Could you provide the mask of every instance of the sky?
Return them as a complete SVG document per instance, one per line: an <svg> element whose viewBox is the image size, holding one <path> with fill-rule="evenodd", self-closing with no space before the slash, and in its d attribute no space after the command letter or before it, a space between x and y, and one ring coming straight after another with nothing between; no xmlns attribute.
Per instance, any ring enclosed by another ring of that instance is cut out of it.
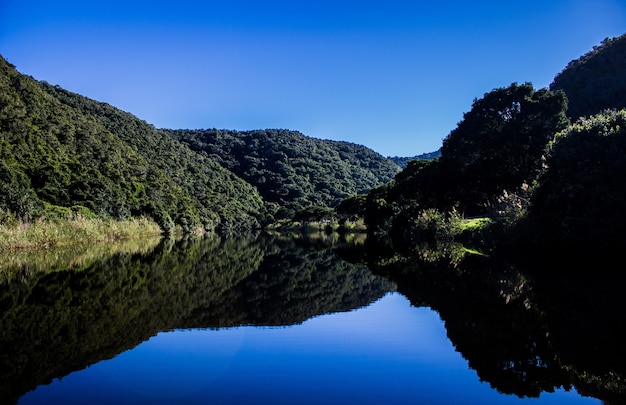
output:
<svg viewBox="0 0 626 405"><path fill-rule="evenodd" d="M565 66L600 44L602 40L626 34L626 0L431 1L315 0L293 0L147 1L143 0L73 1L0 0L0 54L22 73L127 111L159 128L186 129L212 128L242 130L277 128L296 130L311 137L352 142L364 145L385 156L410 156L435 151L471 108L472 102L494 89L517 83L531 82L536 89L547 87Z"/></svg>

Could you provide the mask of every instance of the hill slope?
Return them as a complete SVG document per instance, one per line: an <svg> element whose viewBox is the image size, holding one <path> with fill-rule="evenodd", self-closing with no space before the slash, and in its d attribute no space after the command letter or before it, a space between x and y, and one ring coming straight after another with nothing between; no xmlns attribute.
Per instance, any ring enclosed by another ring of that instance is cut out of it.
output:
<svg viewBox="0 0 626 405"><path fill-rule="evenodd" d="M570 62L562 72L557 75L550 86L550 90L562 90L566 93L569 103L568 116L574 120L580 117L589 116L600 112L605 109L617 109L626 108L626 34L612 39L606 39L598 46L578 59Z"/></svg>
<svg viewBox="0 0 626 405"><path fill-rule="evenodd" d="M389 157L393 162L403 169L406 168L409 162L415 160L432 160L438 158L441 154L441 150L439 149L436 151L421 154L416 156L408 157L403 157L397 156Z"/></svg>
<svg viewBox="0 0 626 405"><path fill-rule="evenodd" d="M209 129L205 130L168 130L172 137L185 143L192 149L220 162L223 166L257 187L261 195L268 201L275 203L288 210L295 210L313 205L334 206L347 197L368 191L391 180L400 168L390 160L363 146L350 143L316 139L304 135L296 131L273 129L266 130L242 131Z"/></svg>
<svg viewBox="0 0 626 405"><path fill-rule="evenodd" d="M198 154L142 120L113 107L38 81L22 74L0 56L0 214L25 219L66 214L68 208L79 206L80 212L118 219L143 215L152 217L166 230L178 225L188 230L197 228L228 232L255 227L266 212L263 201L254 188L212 160Z"/></svg>

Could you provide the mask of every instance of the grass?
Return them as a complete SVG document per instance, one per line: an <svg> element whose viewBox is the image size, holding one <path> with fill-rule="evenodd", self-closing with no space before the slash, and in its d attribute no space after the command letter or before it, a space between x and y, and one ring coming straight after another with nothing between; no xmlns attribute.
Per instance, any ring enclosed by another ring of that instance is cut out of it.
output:
<svg viewBox="0 0 626 405"><path fill-rule="evenodd" d="M13 225L0 225L0 253L10 251L30 249L47 249L53 247L130 239L150 235L161 235L161 230L155 222L145 218L117 221L98 218L87 218L80 215L74 215L62 220L40 220L28 223L20 223Z"/></svg>
<svg viewBox="0 0 626 405"><path fill-rule="evenodd" d="M469 232L477 231L486 227L493 223L492 219L485 217L478 217L476 218L466 219L462 221L461 226L461 231L464 232L466 231Z"/></svg>

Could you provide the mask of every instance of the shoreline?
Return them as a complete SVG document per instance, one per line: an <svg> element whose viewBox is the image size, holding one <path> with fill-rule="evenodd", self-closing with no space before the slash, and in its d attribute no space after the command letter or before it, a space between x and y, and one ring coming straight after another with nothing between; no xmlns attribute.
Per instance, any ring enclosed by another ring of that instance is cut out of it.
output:
<svg viewBox="0 0 626 405"><path fill-rule="evenodd" d="M162 235L162 231L155 221L145 218L141 218L125 220L110 220L98 218L87 218L79 217L65 220L43 220L26 223L19 223L15 225L0 225L0 253L28 250L39 250L62 246L76 245L85 243L117 241L142 237Z"/></svg>

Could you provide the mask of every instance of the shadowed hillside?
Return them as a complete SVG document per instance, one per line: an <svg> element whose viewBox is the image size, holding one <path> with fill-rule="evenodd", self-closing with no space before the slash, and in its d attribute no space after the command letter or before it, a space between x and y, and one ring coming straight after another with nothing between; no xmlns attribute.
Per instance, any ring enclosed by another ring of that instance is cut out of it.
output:
<svg viewBox="0 0 626 405"><path fill-rule="evenodd" d="M617 109L626 108L626 34L619 37L604 40L599 46L595 46L592 50L579 58L570 62L562 72L557 75L550 86L550 90L564 90L569 100L568 116L574 120L580 117L589 116L600 112L605 109Z"/></svg>

